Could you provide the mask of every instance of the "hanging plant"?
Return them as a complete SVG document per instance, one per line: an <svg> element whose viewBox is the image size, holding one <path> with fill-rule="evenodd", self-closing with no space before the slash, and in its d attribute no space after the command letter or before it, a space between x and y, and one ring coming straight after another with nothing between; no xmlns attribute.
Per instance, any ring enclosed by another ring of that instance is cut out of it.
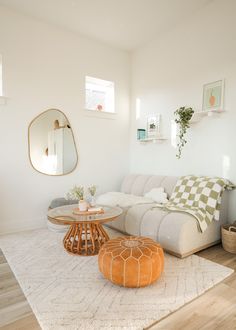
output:
<svg viewBox="0 0 236 330"><path fill-rule="evenodd" d="M174 114L176 118L175 117L175 121L179 126L179 134L177 135L179 139L177 146L178 150L177 151L176 157L179 159L180 159L182 152L183 147L184 147L187 142L186 138L185 140L185 135L187 131L187 130L190 126L189 122L190 122L191 119L194 112L194 110L190 107L181 107L175 111Z"/></svg>

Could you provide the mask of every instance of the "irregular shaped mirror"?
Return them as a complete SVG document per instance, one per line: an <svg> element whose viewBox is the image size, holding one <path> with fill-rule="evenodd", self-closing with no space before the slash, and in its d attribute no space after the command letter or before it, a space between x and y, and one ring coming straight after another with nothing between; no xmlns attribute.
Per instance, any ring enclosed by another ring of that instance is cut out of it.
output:
<svg viewBox="0 0 236 330"><path fill-rule="evenodd" d="M73 171L77 164L78 158L73 133L69 122L64 113L56 109L49 109L38 116L33 120L29 126L28 132L29 144L29 155L31 163L34 169L44 174L51 175L64 175Z"/></svg>

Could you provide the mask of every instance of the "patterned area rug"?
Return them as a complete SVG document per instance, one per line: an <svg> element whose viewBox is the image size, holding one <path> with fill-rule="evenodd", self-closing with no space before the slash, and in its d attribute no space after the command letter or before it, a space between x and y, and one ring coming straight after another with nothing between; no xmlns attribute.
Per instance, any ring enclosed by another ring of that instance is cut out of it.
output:
<svg viewBox="0 0 236 330"><path fill-rule="evenodd" d="M194 255L183 259L181 259L165 254L165 269L161 278L154 284L146 288L134 289L128 289L114 285L103 278L98 269L97 256L91 257L81 257L68 254L64 249L62 245L63 234L51 232L46 229L35 231L30 231L22 233L3 236L0 237L0 245L32 308L43 330L74 330L78 329L87 330L110 329L114 330L127 329L142 329L181 307L230 275L234 271L230 269Z"/></svg>

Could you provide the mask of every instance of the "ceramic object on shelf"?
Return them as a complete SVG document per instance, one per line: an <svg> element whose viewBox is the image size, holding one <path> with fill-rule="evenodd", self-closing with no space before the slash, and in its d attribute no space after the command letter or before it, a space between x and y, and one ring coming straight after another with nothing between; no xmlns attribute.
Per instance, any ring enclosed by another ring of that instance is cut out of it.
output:
<svg viewBox="0 0 236 330"><path fill-rule="evenodd" d="M137 139L140 140L147 138L146 137L146 130L144 129L137 129Z"/></svg>

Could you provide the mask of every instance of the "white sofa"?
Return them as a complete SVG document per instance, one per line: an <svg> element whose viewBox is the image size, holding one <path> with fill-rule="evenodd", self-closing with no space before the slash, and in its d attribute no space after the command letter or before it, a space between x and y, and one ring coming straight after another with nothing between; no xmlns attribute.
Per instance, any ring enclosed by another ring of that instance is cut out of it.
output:
<svg viewBox="0 0 236 330"><path fill-rule="evenodd" d="M125 208L123 214L117 219L107 224L107 226L131 235L137 235L149 237L159 242L166 251L181 258L185 257L220 242L221 238L220 233L220 226L227 221L227 192L224 192L222 202L220 217L220 221L213 221L204 233L200 232L198 227L197 220L191 215L175 212L166 212L157 208L153 208L153 204L141 204ZM140 175L127 175L124 180L121 187L121 192L138 196L142 196L147 192L154 188L163 187L166 193L170 196L179 177L164 176Z"/></svg>

